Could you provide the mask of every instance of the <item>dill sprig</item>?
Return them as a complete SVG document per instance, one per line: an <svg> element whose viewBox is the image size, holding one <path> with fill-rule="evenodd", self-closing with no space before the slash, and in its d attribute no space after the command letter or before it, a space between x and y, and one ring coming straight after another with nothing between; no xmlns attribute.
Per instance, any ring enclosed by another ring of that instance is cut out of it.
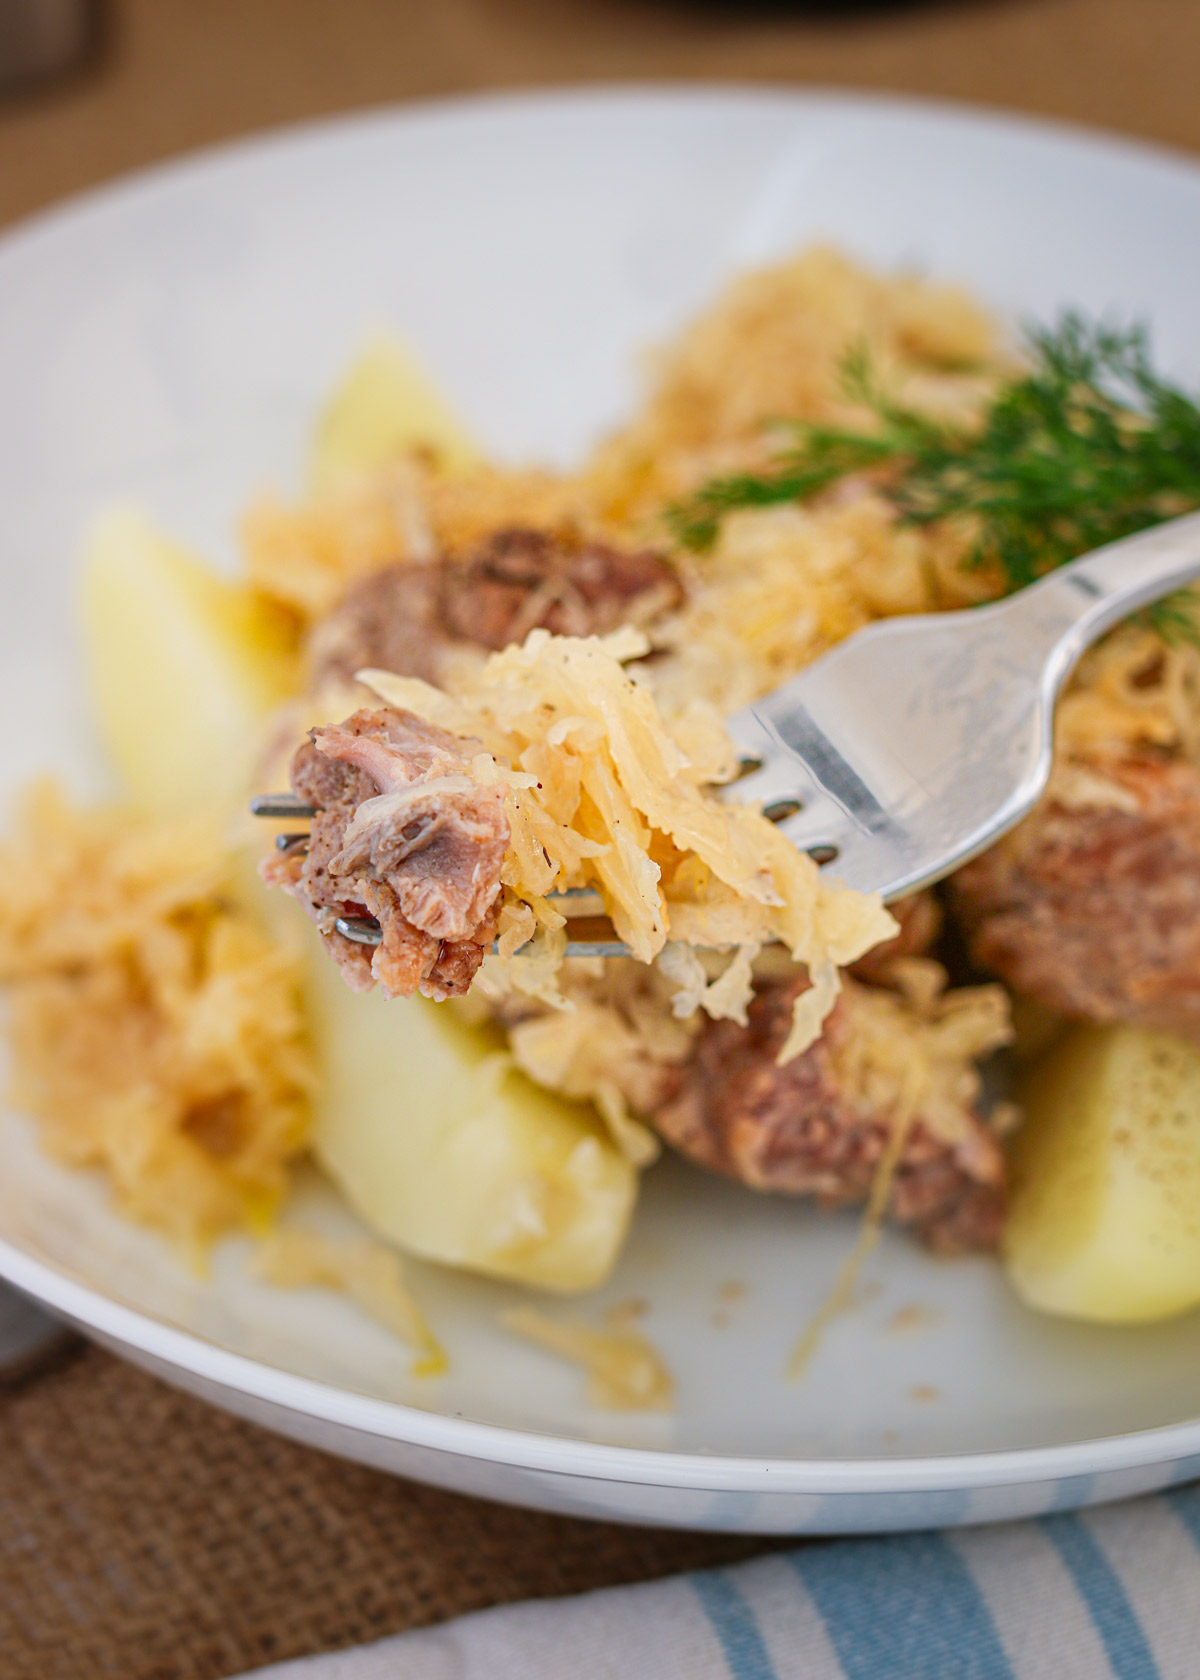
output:
<svg viewBox="0 0 1200 1680"><path fill-rule="evenodd" d="M973 423L952 423L928 417L895 401L877 383L862 349L845 358L842 373L846 395L870 412L861 429L792 421L783 428L787 441L766 471L713 478L689 499L668 509L668 520L681 543L699 551L713 544L724 516L736 509L804 500L850 474L883 468L881 489L907 524L926 525L949 519L966 519L977 535L967 563L995 567L1009 592L1087 551L1200 505L1200 403L1153 372L1145 327L1122 328L1066 313L1055 326L1027 331L1027 371L999 389ZM1200 630L1188 598L1180 595L1149 609L1157 629L1170 638L1200 641Z"/></svg>

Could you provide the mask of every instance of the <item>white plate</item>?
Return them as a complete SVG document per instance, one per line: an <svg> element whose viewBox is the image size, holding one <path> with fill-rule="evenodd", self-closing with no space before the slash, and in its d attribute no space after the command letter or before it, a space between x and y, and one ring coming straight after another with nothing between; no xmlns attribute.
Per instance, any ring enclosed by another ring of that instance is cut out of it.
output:
<svg viewBox="0 0 1200 1680"><path fill-rule="evenodd" d="M363 337L382 322L407 331L480 435L501 454L569 460L633 402L635 352L675 327L735 269L821 238L878 264L912 263L969 284L1004 313L1049 316L1064 302L1151 319L1161 361L1194 381L1200 376L1200 169L1161 152L1009 119L892 101L780 93L620 91L460 103L317 126L158 170L36 221L0 244L0 554L8 602L0 626L0 715L33 724L4 732L0 777L7 786L50 762L97 784L69 632L70 568L82 521L105 498L133 495L202 550L229 556L236 511L263 480L294 482L313 409ZM938 1262L891 1238L869 1266L874 1297L832 1327L805 1382L784 1381L786 1354L852 1241L854 1223L722 1185L676 1162L653 1171L619 1275L593 1306L638 1295L650 1303L648 1328L678 1376L679 1410L672 1419L588 1411L575 1373L497 1330L505 1289L414 1265L414 1282L452 1356L452 1375L434 1385L409 1378L406 1355L346 1304L316 1293L277 1294L246 1280L240 1244L225 1244L209 1281L189 1277L158 1240L115 1217L100 1183L47 1163L21 1119L0 1124L0 1271L110 1345L218 1403L343 1455L461 1489L569 1512L745 1531L847 1531L973 1521L1082 1504L1200 1474L1200 1342L1196 1320L1132 1332L1071 1327L1025 1313L987 1261ZM315 1181L304 1194L332 1228L350 1218ZM720 1290L744 1283L745 1299L721 1309ZM908 1307L917 1328L888 1327Z"/></svg>

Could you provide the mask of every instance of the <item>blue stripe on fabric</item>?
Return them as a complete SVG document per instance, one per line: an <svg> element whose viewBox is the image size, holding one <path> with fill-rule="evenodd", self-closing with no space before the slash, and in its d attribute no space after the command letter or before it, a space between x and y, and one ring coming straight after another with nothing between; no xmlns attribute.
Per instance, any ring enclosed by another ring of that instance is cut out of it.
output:
<svg viewBox="0 0 1200 1680"><path fill-rule="evenodd" d="M1095 1474L1081 1474L1060 1478L1054 1483L1052 1495L1045 1509L1050 1512L1073 1511L1090 1503L1096 1482Z"/></svg>
<svg viewBox="0 0 1200 1680"><path fill-rule="evenodd" d="M1170 1479L1170 1485L1178 1488L1185 1484L1197 1481L1200 1476L1200 1454L1193 1454L1176 1461L1171 1468ZM1200 1495L1200 1487L1196 1492Z"/></svg>
<svg viewBox="0 0 1200 1680"><path fill-rule="evenodd" d="M709 1620L722 1648L732 1680L778 1680L750 1602L725 1571L694 1572L687 1578Z"/></svg>
<svg viewBox="0 0 1200 1680"><path fill-rule="evenodd" d="M1167 1503L1189 1534L1198 1551L1200 1551L1200 1487L1176 1488L1166 1494Z"/></svg>
<svg viewBox="0 0 1200 1680"><path fill-rule="evenodd" d="M803 1549L788 1557L815 1602L848 1680L1003 1680L1013 1680L1013 1672L986 1601L960 1554L939 1534L916 1534L900 1538Z"/></svg>
<svg viewBox="0 0 1200 1680"><path fill-rule="evenodd" d="M1059 1516L1040 1519L1040 1526L1055 1546L1074 1581L1102 1641L1116 1680L1158 1680L1159 1671L1144 1633L1119 1578L1090 1531L1077 1516Z"/></svg>

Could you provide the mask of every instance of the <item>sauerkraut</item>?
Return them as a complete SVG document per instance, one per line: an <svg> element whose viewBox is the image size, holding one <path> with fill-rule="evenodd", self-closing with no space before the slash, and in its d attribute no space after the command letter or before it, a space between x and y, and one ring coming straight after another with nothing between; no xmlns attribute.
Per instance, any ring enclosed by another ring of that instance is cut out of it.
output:
<svg viewBox="0 0 1200 1680"><path fill-rule="evenodd" d="M669 1411L674 1407L675 1381L658 1351L633 1322L634 1315L618 1306L607 1315L604 1329L561 1316L553 1318L531 1307L523 1306L507 1310L500 1321L507 1329L579 1366L587 1379L587 1403L600 1409Z"/></svg>
<svg viewBox="0 0 1200 1680"><path fill-rule="evenodd" d="M259 1248L255 1267L263 1280L283 1289L324 1288L348 1296L364 1313L400 1339L419 1356L413 1366L413 1375L427 1377L442 1375L449 1363L406 1283L402 1261L395 1249L367 1238L338 1242L314 1231L284 1227L271 1233Z"/></svg>
<svg viewBox="0 0 1200 1680"><path fill-rule="evenodd" d="M46 781L24 796L14 834L0 846L0 979L8 989L13 1060L9 1095L14 1105L37 1117L47 1149L70 1165L104 1168L126 1213L166 1231L198 1256L214 1235L247 1222L263 1226L286 1189L289 1163L305 1149L315 1073L308 1046L295 961L238 903L230 855L207 822L151 822L114 807L80 809Z"/></svg>
<svg viewBox="0 0 1200 1680"><path fill-rule="evenodd" d="M837 994L837 970L894 933L896 926L879 901L834 883L754 807L721 802L705 789L734 775L737 756L716 715L695 705L672 731L647 691L622 666L648 651L644 635L628 629L605 638L565 638L534 630L522 646L508 648L462 678L451 695L414 679L379 671L360 672L358 678L384 700L484 745L470 766L477 782L506 784L511 838L501 877L505 890L495 956L487 961L485 986L513 987L556 1006L570 1008L557 983L568 941L567 922L551 897L565 889L598 888L617 934L641 964L657 962L674 986L675 1012L743 1020L752 992L752 961L765 944L776 940L813 975L813 986L797 1001L795 1026L780 1059L789 1059L812 1044ZM723 972L711 980L697 954L702 949L729 953Z"/></svg>

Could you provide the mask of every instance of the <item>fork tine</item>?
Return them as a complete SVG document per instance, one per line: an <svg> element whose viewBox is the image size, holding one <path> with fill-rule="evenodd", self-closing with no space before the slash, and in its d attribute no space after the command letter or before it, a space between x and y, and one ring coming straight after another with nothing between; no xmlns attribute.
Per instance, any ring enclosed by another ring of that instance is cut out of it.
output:
<svg viewBox="0 0 1200 1680"><path fill-rule="evenodd" d="M792 757L785 758L777 749L775 757L760 768L721 788L720 795L726 802L747 804L756 803L766 808L774 803L793 801L806 810L821 808L838 809L836 804L802 761Z"/></svg>
<svg viewBox="0 0 1200 1680"><path fill-rule="evenodd" d="M249 809L254 817L282 820L296 819L301 820L316 816L316 807L301 800L292 793L258 795L251 799Z"/></svg>
<svg viewBox="0 0 1200 1680"><path fill-rule="evenodd" d="M832 849L836 857L814 856L814 861L823 865L847 854L852 847L857 850L869 835L862 825L813 776L807 765L790 754L765 767L763 771L723 790L726 799L740 799L744 792L762 805L764 814L774 821L782 834L799 850L814 855ZM799 809L786 809L793 797L799 800Z"/></svg>
<svg viewBox="0 0 1200 1680"><path fill-rule="evenodd" d="M852 840L858 837L858 832L845 816L829 801L825 808L818 810L805 809L796 815L780 822L778 826L789 842L799 850L810 853L832 847L840 854Z"/></svg>
<svg viewBox="0 0 1200 1680"><path fill-rule="evenodd" d="M548 895L546 902L553 906L569 919L573 917L604 917L607 913L602 896L597 890L589 888L575 888Z"/></svg>
<svg viewBox="0 0 1200 1680"><path fill-rule="evenodd" d="M808 767L792 755L782 756L776 748L776 757L760 769L722 788L722 796L728 802L760 804L763 812L800 851L833 846L842 851L849 818L834 798L816 781Z"/></svg>
<svg viewBox="0 0 1200 1680"><path fill-rule="evenodd" d="M769 728L761 721L751 706L724 719L726 730L745 760L766 761L777 749L777 744Z"/></svg>
<svg viewBox="0 0 1200 1680"><path fill-rule="evenodd" d="M354 943L370 946L379 946L382 941L382 931L378 922L370 918L346 917L337 917L333 923L337 932Z"/></svg>
<svg viewBox="0 0 1200 1680"><path fill-rule="evenodd" d="M357 944L376 947L382 942L382 932L378 923L372 919L364 918L340 917L335 920L334 927L339 934ZM595 957L610 958L631 956L629 947L621 941L603 939L570 942L566 950L569 957Z"/></svg>

